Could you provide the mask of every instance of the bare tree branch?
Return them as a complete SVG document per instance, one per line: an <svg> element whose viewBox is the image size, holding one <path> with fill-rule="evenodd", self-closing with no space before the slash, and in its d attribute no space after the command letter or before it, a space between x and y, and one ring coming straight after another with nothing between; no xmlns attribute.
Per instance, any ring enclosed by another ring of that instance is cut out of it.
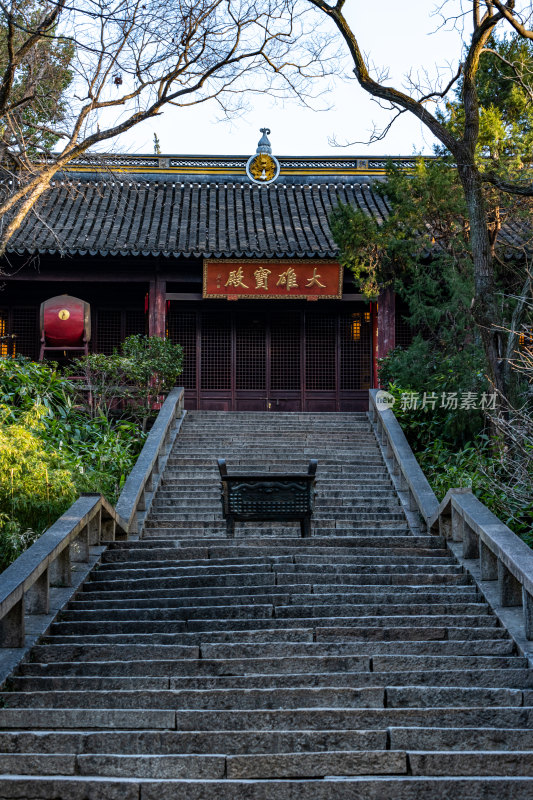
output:
<svg viewBox="0 0 533 800"><path fill-rule="evenodd" d="M276 96L294 96L305 102L313 95L310 80L336 71L335 51L329 49L331 38L311 29L312 9L298 6L296 0L175 0L170 4L165 0L61 0L63 13L58 22L58 5L53 5L54 19L49 11L31 30L31 17L19 19L21 5L13 22L13 55L9 63L19 63L6 92L5 129L0 134L0 148L19 166L11 173L12 188L0 204L0 256L4 253L12 236L49 184L54 174L76 158L162 112L166 106L184 107L215 99L228 115L240 112L244 91L269 91ZM50 98L37 90L20 93L21 82L29 86L26 73L30 70L37 88L41 48L57 44L73 48L68 68L73 80L69 94L58 93L56 103L47 119L46 105ZM48 142L61 137L58 153L51 153ZM28 50L26 42L40 36L39 45ZM16 54L26 48L26 61L16 62ZM0 12L11 13L0 1ZM45 111L34 116L41 102ZM55 31L56 39L44 38ZM6 42L11 36L8 24Z"/></svg>
<svg viewBox="0 0 533 800"><path fill-rule="evenodd" d="M501 215L488 212L483 189L484 181L509 192L510 187L491 174L480 173L477 162L477 150L479 142L480 112L476 81L481 57L489 39L499 24L508 21L517 22L512 0L505 4L490 0L473 0L471 19L472 28L469 41L464 43L464 62L442 90L425 91L411 80L411 93L403 91L372 77L355 31L351 28L338 5L331 5L325 0L308 0L312 5L333 22L346 45L354 63L354 73L360 86L375 99L387 102L393 109L407 111L420 120L453 156L461 183L468 211L469 238L473 262L475 294L472 313L482 340L491 382L501 394L506 394L499 354L501 350L501 333L494 328L494 320L498 318L498 295L495 285L494 262L494 242L501 223ZM461 77L461 126L450 127L427 109L429 100L444 98ZM459 19L464 26L466 18L464 10L452 20L455 27ZM444 16L445 1L438 11L446 24L450 19ZM529 191L522 188L520 193L529 195ZM390 129L390 124L384 128L383 135Z"/></svg>
<svg viewBox="0 0 533 800"><path fill-rule="evenodd" d="M492 172L482 172L482 179L483 181L492 185L506 193L526 197L533 197L533 183L526 184L522 184L504 180L504 179Z"/></svg>
<svg viewBox="0 0 533 800"><path fill-rule="evenodd" d="M493 0L494 6L498 9L500 13L522 37L529 39L533 39L533 31L527 29L525 25L522 24L514 12L515 2L512 0L504 4L498 0Z"/></svg>

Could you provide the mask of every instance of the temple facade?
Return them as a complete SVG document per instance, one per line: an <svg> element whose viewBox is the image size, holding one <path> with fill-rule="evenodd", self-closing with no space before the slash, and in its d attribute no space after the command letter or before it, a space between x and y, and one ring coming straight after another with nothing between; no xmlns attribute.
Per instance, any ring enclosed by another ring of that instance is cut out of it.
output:
<svg viewBox="0 0 533 800"><path fill-rule="evenodd" d="M17 337L0 342L4 355L15 352L37 359L40 351L39 309L43 300L65 293L90 303L92 351L111 353L128 334L167 336L185 348L183 380L188 409L298 411L353 411L367 408L368 389L377 383L377 358L410 338L393 294L385 291L376 303L368 303L358 292L350 273L343 273L327 220L337 203L350 204L379 219L389 214L386 203L374 188L385 172L387 158L301 158L273 156L265 128L256 152L249 157L155 156L103 156L80 159L56 177L49 191L13 238L4 267L4 286L0 296L0 333ZM408 169L413 159L395 159Z"/></svg>

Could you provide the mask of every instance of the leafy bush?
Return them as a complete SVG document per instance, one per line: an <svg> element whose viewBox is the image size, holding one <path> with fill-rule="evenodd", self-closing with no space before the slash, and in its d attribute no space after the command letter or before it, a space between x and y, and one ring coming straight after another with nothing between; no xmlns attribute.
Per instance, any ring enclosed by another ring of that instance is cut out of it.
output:
<svg viewBox="0 0 533 800"><path fill-rule="evenodd" d="M92 418L75 404L77 391L71 382L60 376L55 365L48 363L34 363L22 358L14 359L0 358L0 476L0 568L4 568L13 560L65 511L81 492L99 492L115 503L127 475L131 471L145 438L138 424L127 419L112 420L101 414Z"/></svg>
<svg viewBox="0 0 533 800"><path fill-rule="evenodd" d="M477 437L474 444L470 443L458 450L438 440L433 441L415 455L440 501L449 489L463 487L471 488L476 497L517 534L521 536L529 546L533 546L533 483L531 474L527 482L514 486L509 482L510 476L505 452L495 457L493 443L488 435L483 434Z"/></svg>
<svg viewBox="0 0 533 800"><path fill-rule="evenodd" d="M22 529L29 528L38 534L52 523L73 501L77 495L76 487L71 470L64 465L60 456L43 438L45 427L41 420L48 410L43 406L35 406L32 410L21 415L19 421L0 425L0 567L5 568L14 555L15 559L33 537L22 534ZM9 410L2 407L0 411L5 419L10 417Z"/></svg>
<svg viewBox="0 0 533 800"><path fill-rule="evenodd" d="M394 411L401 423L413 450L423 449L429 441L440 440L459 448L485 431L485 419L482 410L461 408L463 395L474 392L480 405L481 396L490 392L480 364L476 362L477 348L470 352L447 355L437 352L429 342L417 336L409 347L403 350L398 348L390 352L388 356L380 361L380 380L395 397ZM418 408L407 408L401 397L406 393L413 393L419 395ZM424 394L436 396L435 409L429 403L423 408ZM446 402L450 394L457 394L457 408Z"/></svg>
<svg viewBox="0 0 533 800"><path fill-rule="evenodd" d="M456 392L460 401L463 392L474 392L478 398L488 389L480 367L476 368L475 349L470 363L464 352L438 357L431 343L418 336L408 349L392 351L381 363L380 376L383 382L389 381L387 389L395 397L394 412L428 480L440 501L451 488L469 487L479 499L516 533L533 547L533 491L531 422L526 415L515 412L513 417L489 418L483 411L440 408L440 393ZM406 408L401 396L417 391L422 401L424 392L435 392L438 399L434 410L430 407ZM525 458L526 453L517 456L516 447L510 445L518 430L522 450L529 451L530 459Z"/></svg>
<svg viewBox="0 0 533 800"><path fill-rule="evenodd" d="M135 335L127 338L122 344L120 352L111 355L97 354L90 354L75 360L69 371L71 375L83 375L85 382L84 392L80 394L80 399L85 403L87 413L91 416L103 415L108 418L124 412L132 419L141 423L145 431L149 418L157 413L163 396L175 386L183 366L183 350L181 346L173 343L167 339Z"/></svg>
<svg viewBox="0 0 533 800"><path fill-rule="evenodd" d="M126 372L135 386L149 397L166 393L176 385L177 378L181 374L183 366L183 349L180 344L175 344L168 339L138 335L127 337L122 346L122 356L129 361Z"/></svg>
<svg viewBox="0 0 533 800"><path fill-rule="evenodd" d="M396 398L393 410L415 454L418 461L438 499L442 500L449 489L462 487L471 488L475 495L506 524L533 547L533 459L517 458L516 449L508 446L509 437L500 432L495 435L494 426L495 419L485 421L481 412L425 408L402 409L402 395L411 392L391 383L386 389ZM533 452L532 440L525 435L525 425L520 426L523 447ZM501 424L516 430L517 420L506 418Z"/></svg>
<svg viewBox="0 0 533 800"><path fill-rule="evenodd" d="M4 513L0 513L0 572L8 566L26 549L38 538L38 534L30 529L23 532L19 523L15 520L10 518L8 514Z"/></svg>
<svg viewBox="0 0 533 800"><path fill-rule="evenodd" d="M13 418L17 418L20 413L30 411L36 406L43 406L52 413L57 413L68 407L72 396L72 387L69 381L58 373L57 366L52 362L43 363L33 362L21 355L14 358L0 358L0 404L5 406Z"/></svg>

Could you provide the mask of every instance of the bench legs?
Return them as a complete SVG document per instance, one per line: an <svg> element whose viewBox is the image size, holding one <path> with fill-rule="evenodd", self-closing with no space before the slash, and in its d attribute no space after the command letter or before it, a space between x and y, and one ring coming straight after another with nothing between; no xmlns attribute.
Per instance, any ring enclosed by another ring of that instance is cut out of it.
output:
<svg viewBox="0 0 533 800"><path fill-rule="evenodd" d="M301 520L301 533L302 537L307 538L305 537L310 537L311 533L311 521L309 517L306 517Z"/></svg>
<svg viewBox="0 0 533 800"><path fill-rule="evenodd" d="M234 538L235 529L235 525L234 518L231 516L227 516L226 520L227 530L227 537L230 538Z"/></svg>

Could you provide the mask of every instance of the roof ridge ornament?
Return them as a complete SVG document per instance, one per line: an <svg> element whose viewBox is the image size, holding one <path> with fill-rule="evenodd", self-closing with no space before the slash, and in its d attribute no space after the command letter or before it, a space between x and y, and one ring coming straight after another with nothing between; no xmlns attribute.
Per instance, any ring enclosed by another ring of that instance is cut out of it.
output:
<svg viewBox="0 0 533 800"><path fill-rule="evenodd" d="M271 130L265 127L260 129L260 131L263 135L259 141L256 153L261 153L272 154L272 150L270 140L269 142L268 136L271 132Z"/></svg>
<svg viewBox="0 0 533 800"><path fill-rule="evenodd" d="M280 165L278 161L272 154L272 148L268 136L272 131L266 127L260 129L262 136L258 143L256 154L251 156L248 160L246 166L246 173L248 177L253 183L267 185L273 182L278 178L280 171Z"/></svg>

